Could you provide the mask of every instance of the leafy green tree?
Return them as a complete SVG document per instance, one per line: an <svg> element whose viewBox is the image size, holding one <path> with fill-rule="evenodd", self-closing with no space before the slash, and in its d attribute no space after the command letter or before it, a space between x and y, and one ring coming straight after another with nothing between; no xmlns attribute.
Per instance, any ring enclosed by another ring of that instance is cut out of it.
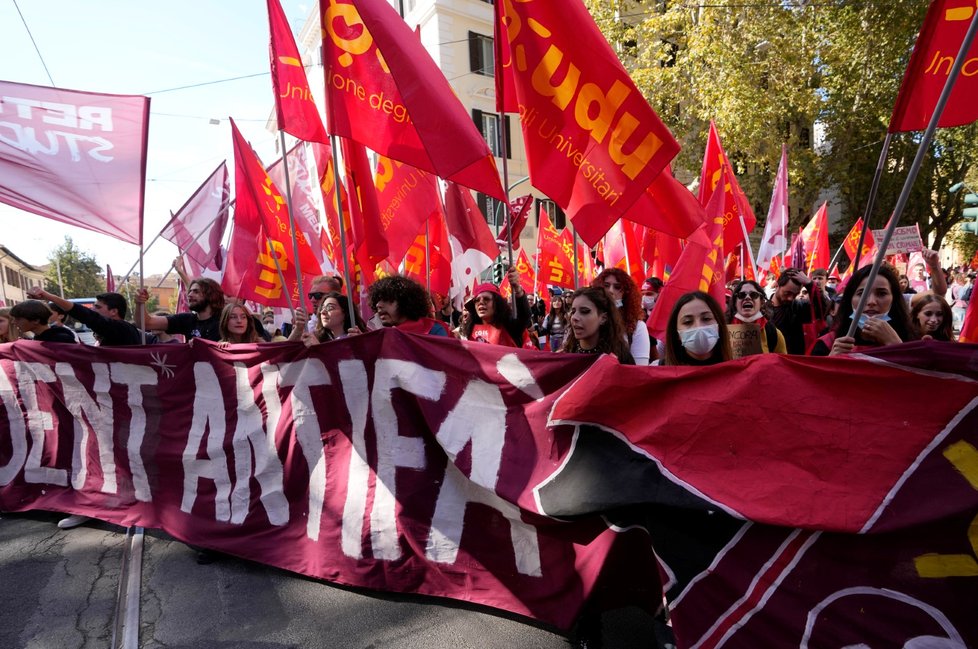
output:
<svg viewBox="0 0 978 649"><path fill-rule="evenodd" d="M90 253L80 250L67 234L63 244L51 252L48 258L50 265L45 276L46 290L53 293L60 294L58 269L60 265L61 282L63 286L65 298L73 298L92 297L97 294L105 291L106 283L102 268Z"/></svg>

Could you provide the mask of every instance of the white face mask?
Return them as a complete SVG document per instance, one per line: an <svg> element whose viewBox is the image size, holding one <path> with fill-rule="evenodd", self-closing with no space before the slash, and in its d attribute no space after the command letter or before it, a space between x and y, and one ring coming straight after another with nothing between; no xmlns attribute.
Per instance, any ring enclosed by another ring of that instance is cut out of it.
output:
<svg viewBox="0 0 978 649"><path fill-rule="evenodd" d="M642 296L642 308L648 311L652 310L656 302L656 296Z"/></svg>
<svg viewBox="0 0 978 649"><path fill-rule="evenodd" d="M274 335L277 328L276 327L273 323L268 323L264 325L264 327L265 331L270 335Z"/></svg>
<svg viewBox="0 0 978 649"><path fill-rule="evenodd" d="M692 328L679 332L682 344L685 349L692 354L700 356L705 356L711 352L719 340L719 332L717 323L705 326Z"/></svg>
<svg viewBox="0 0 978 649"><path fill-rule="evenodd" d="M619 299L615 300L615 305L616 307L621 308L623 305L623 300Z"/></svg>

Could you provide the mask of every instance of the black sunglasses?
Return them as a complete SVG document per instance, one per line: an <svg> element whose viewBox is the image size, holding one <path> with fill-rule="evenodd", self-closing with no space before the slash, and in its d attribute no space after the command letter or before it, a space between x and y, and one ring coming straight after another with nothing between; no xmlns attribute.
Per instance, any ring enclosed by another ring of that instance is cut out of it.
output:
<svg viewBox="0 0 978 649"><path fill-rule="evenodd" d="M762 294L756 291L752 291L748 292L741 291L736 294L736 298L742 300L749 298L755 301L762 297Z"/></svg>
<svg viewBox="0 0 978 649"><path fill-rule="evenodd" d="M324 292L311 292L307 294L309 300L316 302L320 301L327 294Z"/></svg>

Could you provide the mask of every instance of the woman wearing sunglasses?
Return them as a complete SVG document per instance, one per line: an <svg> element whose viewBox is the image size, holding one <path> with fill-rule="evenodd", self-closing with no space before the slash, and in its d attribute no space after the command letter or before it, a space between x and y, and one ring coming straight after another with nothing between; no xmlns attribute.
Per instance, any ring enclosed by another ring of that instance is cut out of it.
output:
<svg viewBox="0 0 978 649"><path fill-rule="evenodd" d="M774 324L768 320L767 299L760 285L755 280L742 280L733 286L732 293L725 316L728 324L756 324L762 332L761 338L761 347L762 353L772 352L786 354L786 345L783 335Z"/></svg>
<svg viewBox="0 0 978 649"><path fill-rule="evenodd" d="M348 299L339 292L331 291L324 294L321 307L314 331L304 333L301 340L308 346L333 340L344 338L351 334L360 333L367 329L358 313L352 317L348 312Z"/></svg>

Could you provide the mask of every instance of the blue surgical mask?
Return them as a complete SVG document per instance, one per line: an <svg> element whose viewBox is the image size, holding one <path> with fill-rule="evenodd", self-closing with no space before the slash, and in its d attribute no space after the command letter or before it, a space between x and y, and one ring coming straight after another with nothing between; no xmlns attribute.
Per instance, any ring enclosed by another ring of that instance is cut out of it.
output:
<svg viewBox="0 0 978 649"><path fill-rule="evenodd" d="M860 329L864 327L866 323L871 319L876 319L885 322L892 320L888 314L882 314L875 316L869 316L865 313L860 316L857 324Z"/></svg>

